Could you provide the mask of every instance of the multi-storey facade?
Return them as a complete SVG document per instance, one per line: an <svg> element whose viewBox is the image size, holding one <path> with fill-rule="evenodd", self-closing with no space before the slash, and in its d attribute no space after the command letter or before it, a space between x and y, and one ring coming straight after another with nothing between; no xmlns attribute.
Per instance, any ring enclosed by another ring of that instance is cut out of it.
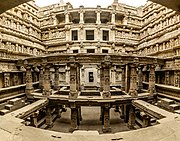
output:
<svg viewBox="0 0 180 141"><path fill-rule="evenodd" d="M174 11L155 3L149 2L144 6L136 8L119 3L115 1L107 8L102 8L98 6L95 8L86 8L82 6L75 8L69 3L61 3L41 8L37 7L33 2L25 3L6 12L1 15L1 57L5 59L2 63L1 87L5 87L4 81L7 76L15 76L19 75L18 83L23 83L23 75L20 69L16 67L12 60L13 57L14 60L30 56L37 56L45 54L64 53L98 53L109 54L113 53L122 54L131 54L143 56L156 56L165 59L165 66L158 66L156 69L157 83L164 83L170 85L179 86L179 73L178 69L179 41L179 28L180 16ZM83 65L81 68L81 85L98 85L100 80L100 68L95 63L90 65ZM120 66L114 66L111 70L111 85L121 85L121 70ZM60 80L63 84L68 84L69 68L63 64L61 67ZM14 83L6 85L17 85ZM143 71L148 71L145 67ZM13 69L16 73L11 73Z"/></svg>
<svg viewBox="0 0 180 141"><path fill-rule="evenodd" d="M160 125L153 128L149 128L132 132L144 137L144 131L151 132L151 137L158 131L163 138L165 132L160 127L164 128L171 127L167 136L178 127L174 126L177 122L179 125L179 116L173 113L180 113L179 95L180 87L179 53L180 39L179 30L180 16L176 12L154 3L149 2L144 6L138 8L119 3L118 0L114 0L113 4L106 8L99 6L95 8L86 8L82 6L75 8L69 3L64 4L63 2L42 8L36 6L34 1L20 5L0 15L0 89L0 114L4 115L0 124L1 129L9 134L13 134L12 140L15 136L14 129L17 136L22 135L28 132L24 137L29 137L33 135L30 129L34 129L38 132L42 130L24 126L28 125L45 129L51 129L57 118L61 117L62 112L69 112L70 119L69 121L70 127L69 131L72 132L78 129L83 118L81 112L81 108L94 106L98 107L99 116L102 126L102 133L111 132L110 117L112 111L119 113L115 115L127 124L128 129L132 129L142 127L146 127L160 123ZM57 136L51 131L50 138L64 139L65 136ZM4 121L13 125L12 130L3 126ZM115 138L107 138L111 140L121 140L119 132ZM48 134L47 130L43 132L43 139ZM166 123L171 124L167 126ZM176 87L167 86L171 85ZM24 120L16 119L20 118Z"/></svg>

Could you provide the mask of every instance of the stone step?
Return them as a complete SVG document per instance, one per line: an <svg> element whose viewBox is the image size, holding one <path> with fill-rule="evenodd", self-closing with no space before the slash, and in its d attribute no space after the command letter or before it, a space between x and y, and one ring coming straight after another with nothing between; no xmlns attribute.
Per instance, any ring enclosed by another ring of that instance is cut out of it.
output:
<svg viewBox="0 0 180 141"><path fill-rule="evenodd" d="M20 104L22 100L21 98L14 98L16 99L11 99L9 102L9 104L13 105Z"/></svg>
<svg viewBox="0 0 180 141"><path fill-rule="evenodd" d="M161 106L165 107L175 103L175 101L167 98L162 98L161 101Z"/></svg>
<svg viewBox="0 0 180 141"><path fill-rule="evenodd" d="M155 123L156 121L156 119L152 118L150 120L151 123Z"/></svg>
<svg viewBox="0 0 180 141"><path fill-rule="evenodd" d="M174 112L178 114L180 114L180 110L175 110Z"/></svg>
<svg viewBox="0 0 180 141"><path fill-rule="evenodd" d="M4 110L0 110L0 115L4 115L8 113L10 111L6 109L2 109Z"/></svg>
<svg viewBox="0 0 180 141"><path fill-rule="evenodd" d="M157 101L157 104L156 105L160 107L162 106L161 101Z"/></svg>
<svg viewBox="0 0 180 141"><path fill-rule="evenodd" d="M175 101L167 98L163 98L162 97L161 102L165 104L170 104L168 105L173 104L175 103Z"/></svg>
<svg viewBox="0 0 180 141"><path fill-rule="evenodd" d="M172 112L176 111L174 110L179 110L179 108L180 106L176 104L173 104L169 105L169 110Z"/></svg>
<svg viewBox="0 0 180 141"><path fill-rule="evenodd" d="M15 105L8 104L6 106L5 104L5 109L9 110L13 110L13 106Z"/></svg>

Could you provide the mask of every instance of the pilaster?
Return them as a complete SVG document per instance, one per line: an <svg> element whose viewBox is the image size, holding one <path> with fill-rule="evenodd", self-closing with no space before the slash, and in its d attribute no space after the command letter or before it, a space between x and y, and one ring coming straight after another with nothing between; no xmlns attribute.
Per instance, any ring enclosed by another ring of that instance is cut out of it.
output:
<svg viewBox="0 0 180 141"><path fill-rule="evenodd" d="M9 72L5 72L4 75L4 86L5 88L10 86L10 73Z"/></svg>
<svg viewBox="0 0 180 141"><path fill-rule="evenodd" d="M54 89L57 90L59 89L59 66L57 65L54 66L55 71L54 82Z"/></svg>
<svg viewBox="0 0 180 141"><path fill-rule="evenodd" d="M26 69L26 86L25 93L27 94L31 94L34 90L32 82L32 71L31 73L32 66L31 67L30 65L25 67Z"/></svg>
<svg viewBox="0 0 180 141"><path fill-rule="evenodd" d="M138 68L138 93L139 91L140 93L143 88L143 75L142 71L143 67L141 64Z"/></svg>
<svg viewBox="0 0 180 141"><path fill-rule="evenodd" d="M136 96L138 95L137 90L137 75L136 68L136 64L131 64L130 67L131 67L130 76L130 86L129 95Z"/></svg>
<svg viewBox="0 0 180 141"><path fill-rule="evenodd" d="M103 108L103 116L102 114L103 118L103 131L104 133L111 132L110 121L110 113L109 112L110 108L109 104L105 104L102 108Z"/></svg>

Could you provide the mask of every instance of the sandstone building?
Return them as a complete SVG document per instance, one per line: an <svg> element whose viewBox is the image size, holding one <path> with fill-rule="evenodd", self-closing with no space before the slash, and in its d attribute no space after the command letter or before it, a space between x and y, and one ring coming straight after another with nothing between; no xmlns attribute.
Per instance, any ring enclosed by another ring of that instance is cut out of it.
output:
<svg viewBox="0 0 180 141"><path fill-rule="evenodd" d="M0 94L0 99L1 103L0 108L0 112L5 118L16 117L23 119L28 126L51 128L55 119L60 118L62 112L65 112L67 107L71 110L70 115L70 132L77 130L82 120L81 111L82 106L99 106L101 110L102 131L105 133L112 131L110 119L110 111L114 108L127 125L129 129L134 129L138 123L142 128L150 126L155 127L158 125L152 126L154 120L165 128L163 123L165 118L171 121L175 118L179 118L180 108L179 102L180 80L180 17L179 13L159 4L148 1L145 6L137 7L133 7L118 2L118 0L114 0L111 5L106 8L99 6L92 8L87 8L83 6L75 8L69 3L60 3L40 8L36 6L34 1L24 3L5 12L0 15ZM176 120L173 124L178 124Z"/></svg>

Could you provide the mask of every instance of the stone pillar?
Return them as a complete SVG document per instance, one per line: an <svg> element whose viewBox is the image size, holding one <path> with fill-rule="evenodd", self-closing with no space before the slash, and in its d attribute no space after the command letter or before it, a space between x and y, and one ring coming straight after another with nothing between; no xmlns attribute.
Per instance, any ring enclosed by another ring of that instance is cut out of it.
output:
<svg viewBox="0 0 180 141"><path fill-rule="evenodd" d="M55 70L54 83L54 89L57 90L59 89L59 66L57 65L56 64L54 68Z"/></svg>
<svg viewBox="0 0 180 141"><path fill-rule="evenodd" d="M76 84L76 90L79 91L80 91L80 66L78 64L76 74L76 81L77 79Z"/></svg>
<svg viewBox="0 0 180 141"><path fill-rule="evenodd" d="M79 24L84 24L84 12L82 8L84 7L82 6L80 6L80 10L79 15L80 13L80 19Z"/></svg>
<svg viewBox="0 0 180 141"><path fill-rule="evenodd" d="M124 105L121 105L120 108L120 118L123 119L124 119Z"/></svg>
<svg viewBox="0 0 180 141"><path fill-rule="evenodd" d="M150 67L149 80L149 89L148 90L151 95L155 92L156 92L155 87L155 65L151 65Z"/></svg>
<svg viewBox="0 0 180 141"><path fill-rule="evenodd" d="M132 106L131 106L129 111L129 115L128 126L130 129L134 129L135 123L135 108Z"/></svg>
<svg viewBox="0 0 180 141"><path fill-rule="evenodd" d="M78 109L78 127L80 125L80 121L82 121L81 106L79 106Z"/></svg>
<svg viewBox="0 0 180 141"><path fill-rule="evenodd" d="M70 81L70 72L68 67L66 67L66 84L68 85Z"/></svg>
<svg viewBox="0 0 180 141"><path fill-rule="evenodd" d="M22 84L25 84L26 82L26 72L22 72L23 77L22 75L23 79L22 77L23 81L22 79Z"/></svg>
<svg viewBox="0 0 180 141"><path fill-rule="evenodd" d="M136 96L138 95L137 90L137 78L136 65L135 64L131 64L130 67L131 67L130 76L130 86L129 95Z"/></svg>
<svg viewBox="0 0 180 141"><path fill-rule="evenodd" d="M67 11L65 14L65 23L68 24L69 24L69 13Z"/></svg>
<svg viewBox="0 0 180 141"><path fill-rule="evenodd" d="M142 67L144 66L140 65L138 68L138 92L142 92L141 91L143 88L143 78Z"/></svg>
<svg viewBox="0 0 180 141"><path fill-rule="evenodd" d="M165 85L169 85L170 83L170 78L169 71L166 71L165 74Z"/></svg>
<svg viewBox="0 0 180 141"><path fill-rule="evenodd" d="M57 116L57 118L60 118L61 117L60 112L60 105L56 105L55 109L55 113Z"/></svg>
<svg viewBox="0 0 180 141"><path fill-rule="evenodd" d="M43 85L44 77L43 79L44 76L43 71L43 67L41 65L39 68L39 87L42 91L43 89Z"/></svg>
<svg viewBox="0 0 180 141"><path fill-rule="evenodd" d="M125 104L124 107L124 122L127 123L128 123L129 117L130 105Z"/></svg>
<svg viewBox="0 0 180 141"><path fill-rule="evenodd" d="M174 86L176 87L180 87L180 81L179 78L180 80L180 75L179 71L175 71L174 74Z"/></svg>
<svg viewBox="0 0 180 141"><path fill-rule="evenodd" d="M26 86L25 93L27 94L31 94L34 90L32 82L32 75L31 68L33 67L29 66L26 66Z"/></svg>
<svg viewBox="0 0 180 141"><path fill-rule="evenodd" d="M31 126L36 127L38 126L37 117L38 116L37 113L33 113L33 116L32 114L30 118L31 122Z"/></svg>
<svg viewBox="0 0 180 141"><path fill-rule="evenodd" d="M49 107L47 107L46 110L46 124L50 129L53 125L53 120L52 122L53 118L52 120L51 108Z"/></svg>
<svg viewBox="0 0 180 141"><path fill-rule="evenodd" d="M107 65L105 68L104 66L104 83L103 94L103 98L110 98L111 97L110 88L110 69Z"/></svg>
<svg viewBox="0 0 180 141"><path fill-rule="evenodd" d="M47 64L44 68L44 76L43 89L43 95L47 95L47 96L51 95L52 91L51 92L50 78L50 66L48 65Z"/></svg>
<svg viewBox="0 0 180 141"><path fill-rule="evenodd" d="M104 86L104 70L102 66L100 69L100 92L103 92Z"/></svg>
<svg viewBox="0 0 180 141"><path fill-rule="evenodd" d="M97 17L96 24L101 24L101 12L100 8L102 7L98 7L98 10L96 11Z"/></svg>
<svg viewBox="0 0 180 141"><path fill-rule="evenodd" d="M140 112L140 116L141 115L143 120L143 124L142 127L144 128L150 126L150 117L143 112Z"/></svg>
<svg viewBox="0 0 180 141"><path fill-rule="evenodd" d="M77 85L76 87L77 83L76 80L77 82L77 76L76 78L77 72L77 65L75 63L71 63L70 66L70 93L69 97L72 98L77 98L78 96Z"/></svg>
<svg viewBox="0 0 180 141"><path fill-rule="evenodd" d="M15 86L19 85L19 80L18 73L14 73L13 76L13 86Z"/></svg>
<svg viewBox="0 0 180 141"><path fill-rule="evenodd" d="M78 109L76 107L72 107L71 110L71 129L70 127L69 131L72 132L78 129Z"/></svg>
<svg viewBox="0 0 180 141"><path fill-rule="evenodd" d="M122 73L121 86L121 90L124 91L125 91L125 65L121 65Z"/></svg>
<svg viewBox="0 0 180 141"><path fill-rule="evenodd" d="M114 24L115 24L115 12L112 12L111 23Z"/></svg>
<svg viewBox="0 0 180 141"><path fill-rule="evenodd" d="M102 121L103 119L103 133L111 132L110 121L110 112L109 114L110 107L108 103L107 105L106 105L102 107L103 109L103 116L102 114L103 118Z"/></svg>
<svg viewBox="0 0 180 141"><path fill-rule="evenodd" d="M5 72L4 75L4 86L5 88L10 86L10 73L9 72Z"/></svg>
<svg viewBox="0 0 180 141"><path fill-rule="evenodd" d="M125 92L128 93L129 92L130 82L130 74L129 65L127 63L125 71L125 85L126 83L125 88Z"/></svg>

